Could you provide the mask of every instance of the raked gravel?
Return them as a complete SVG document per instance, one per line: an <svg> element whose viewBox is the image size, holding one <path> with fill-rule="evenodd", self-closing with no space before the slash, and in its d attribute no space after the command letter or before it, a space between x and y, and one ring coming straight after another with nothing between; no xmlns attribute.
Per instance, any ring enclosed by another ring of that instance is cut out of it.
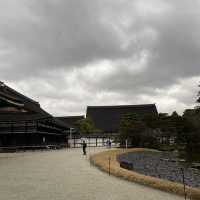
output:
<svg viewBox="0 0 200 200"><path fill-rule="evenodd" d="M88 160L89 156L83 157L81 149L61 149L63 150L47 151L42 151L2 154L0 154L0 199L5 200L179 200L184 198L175 195L157 190L111 176L90 165ZM88 148L88 154L92 154L104 150L103 148Z"/></svg>

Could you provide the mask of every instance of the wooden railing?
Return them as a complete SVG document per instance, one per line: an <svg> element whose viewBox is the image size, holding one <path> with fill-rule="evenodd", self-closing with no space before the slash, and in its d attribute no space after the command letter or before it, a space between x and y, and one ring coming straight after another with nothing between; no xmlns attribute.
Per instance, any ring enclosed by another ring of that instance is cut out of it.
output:
<svg viewBox="0 0 200 200"><path fill-rule="evenodd" d="M36 133L57 134L64 134L63 130L56 127L50 126L52 125L47 125L40 122L36 122L27 121L23 122L17 122L19 123L13 122L0 122L0 134L10 134L17 133L15 134L26 133Z"/></svg>

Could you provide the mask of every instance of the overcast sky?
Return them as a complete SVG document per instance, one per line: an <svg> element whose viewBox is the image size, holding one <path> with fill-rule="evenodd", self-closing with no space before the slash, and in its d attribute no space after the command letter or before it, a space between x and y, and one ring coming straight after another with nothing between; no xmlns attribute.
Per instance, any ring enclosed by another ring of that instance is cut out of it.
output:
<svg viewBox="0 0 200 200"><path fill-rule="evenodd" d="M57 116L64 115L73 115L84 114L87 105L141 104L150 103L156 103L159 112L171 112L176 110L180 113L187 108L192 108L195 104L196 95L198 90L197 86L200 80L200 0L116 0L7 0L0 0L0 80L35 100L40 102L41 106L49 112Z"/></svg>

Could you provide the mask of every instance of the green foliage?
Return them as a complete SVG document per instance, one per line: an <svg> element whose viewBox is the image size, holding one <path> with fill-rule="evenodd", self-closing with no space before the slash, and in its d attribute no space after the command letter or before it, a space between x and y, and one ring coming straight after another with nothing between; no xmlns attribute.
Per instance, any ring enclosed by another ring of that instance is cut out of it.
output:
<svg viewBox="0 0 200 200"><path fill-rule="evenodd" d="M199 107L194 108L196 109L186 110L185 111L183 115L183 117L192 123L192 124L196 129L200 129L200 111Z"/></svg>
<svg viewBox="0 0 200 200"><path fill-rule="evenodd" d="M84 118L86 119L83 119L77 122L77 126L80 133L83 134L90 134L96 132L94 131L98 131L97 130L94 125L93 121L89 118Z"/></svg>
<svg viewBox="0 0 200 200"><path fill-rule="evenodd" d="M198 106L197 108L196 108L192 110L187 110L185 111L183 116L184 122L184 133L186 144L187 151L194 152L200 152L200 114Z"/></svg>
<svg viewBox="0 0 200 200"><path fill-rule="evenodd" d="M189 141L189 137L192 133L194 131L194 127L193 126L187 119L183 117L178 117L180 118L177 118L175 122L176 130L176 141L178 144L182 144L186 143L186 145Z"/></svg>
<svg viewBox="0 0 200 200"><path fill-rule="evenodd" d="M145 124L137 115L133 113L129 113L129 114L124 115L121 120L120 127L120 140L121 144L125 144L125 140L127 139L132 146L137 146L142 145L142 146L146 143L148 143L151 138L151 134L148 134L146 125Z"/></svg>
<svg viewBox="0 0 200 200"><path fill-rule="evenodd" d="M173 112L172 116L170 116L166 113L159 113L159 115L157 116L153 115L148 115L144 117L144 121L149 130L150 129L151 134L151 138L149 138L149 141L152 140L152 144L154 140L155 142L153 143L158 144L158 139L159 139L161 143L169 144L170 140L170 138L175 137L176 132L175 121L179 116L176 112Z"/></svg>
<svg viewBox="0 0 200 200"><path fill-rule="evenodd" d="M176 117L169 116L168 114L164 113L160 113L158 117L158 125L157 127L160 131L160 135L161 139L163 137L170 139L169 138L175 135L175 128L176 130L175 125L174 118L178 117L175 114L174 116Z"/></svg>
<svg viewBox="0 0 200 200"><path fill-rule="evenodd" d="M152 129L157 129L159 126L159 119L158 121L159 118L157 116L149 114L150 115L145 115L143 119L144 122L146 126Z"/></svg>
<svg viewBox="0 0 200 200"><path fill-rule="evenodd" d="M139 122L137 115L133 114L129 113L131 114L125 114L122 118L120 124L120 132L122 137L126 139L130 138L131 136L132 138L133 132L138 132L140 129L138 122Z"/></svg>
<svg viewBox="0 0 200 200"><path fill-rule="evenodd" d="M175 138L175 143L178 145L186 148L186 150L191 152L196 151L200 148L200 110L198 106L196 109L191 109L184 112L183 116L179 116L175 110L170 117L168 114L159 114L158 118L156 121L156 125L157 127L160 131L160 137L170 138L173 137Z"/></svg>

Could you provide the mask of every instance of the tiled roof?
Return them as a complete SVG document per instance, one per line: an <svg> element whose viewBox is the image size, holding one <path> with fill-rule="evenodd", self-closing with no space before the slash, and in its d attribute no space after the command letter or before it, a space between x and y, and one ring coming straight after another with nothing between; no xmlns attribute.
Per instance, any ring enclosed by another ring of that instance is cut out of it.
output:
<svg viewBox="0 0 200 200"><path fill-rule="evenodd" d="M157 109L155 104L144 104L142 105L126 105L106 106L88 106L87 109L87 114L86 116L91 118L93 121L96 127L97 128L105 132L118 132L119 128L120 121L124 114L133 113L137 114L140 117L142 117L148 114L156 115L158 114Z"/></svg>
<svg viewBox="0 0 200 200"><path fill-rule="evenodd" d="M64 122L65 123L67 124L65 125L71 126L69 127L76 128L77 127L76 123L80 120L84 119L86 117L83 115L79 115L81 116L70 116L56 117L56 119L58 119Z"/></svg>
<svg viewBox="0 0 200 200"><path fill-rule="evenodd" d="M23 107L24 111L25 110L29 112L18 112L0 111L0 122L10 121L14 122L23 121L37 121L47 119L49 119L55 123L55 124L64 128L69 128L66 124L59 120L54 118L54 117L41 108L39 103L28 97L20 93L1 82L0 83L0 97L2 97L0 100L4 100L7 99L7 102L14 106L18 106Z"/></svg>

